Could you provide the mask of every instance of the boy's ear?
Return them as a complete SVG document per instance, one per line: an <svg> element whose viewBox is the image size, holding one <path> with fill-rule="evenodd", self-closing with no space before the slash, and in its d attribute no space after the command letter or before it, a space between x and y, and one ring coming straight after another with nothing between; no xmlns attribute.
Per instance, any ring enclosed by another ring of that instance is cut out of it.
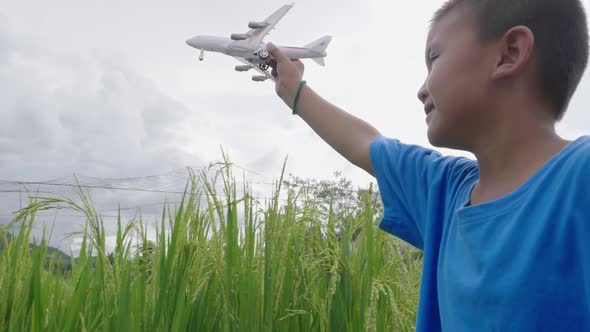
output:
<svg viewBox="0 0 590 332"><path fill-rule="evenodd" d="M534 35L528 27L522 26L516 26L507 31L499 42L499 55L494 70L492 74L492 78L497 79L505 78L511 76L516 72L523 69L528 64L532 57L534 48Z"/></svg>

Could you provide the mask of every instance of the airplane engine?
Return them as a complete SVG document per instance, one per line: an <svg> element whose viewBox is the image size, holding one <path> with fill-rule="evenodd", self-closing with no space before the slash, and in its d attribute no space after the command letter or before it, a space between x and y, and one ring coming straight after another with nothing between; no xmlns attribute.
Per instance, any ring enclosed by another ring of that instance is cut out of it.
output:
<svg viewBox="0 0 590 332"><path fill-rule="evenodd" d="M246 34L235 33L231 34L231 39L234 40L245 40L249 38L249 35L247 34Z"/></svg>
<svg viewBox="0 0 590 332"><path fill-rule="evenodd" d="M260 29L264 28L269 25L268 23L264 22L249 22L248 27L252 29Z"/></svg>
<svg viewBox="0 0 590 332"><path fill-rule="evenodd" d="M268 78L267 76L263 76L261 75L259 76L254 76L253 75L252 80L258 82L266 81Z"/></svg>
<svg viewBox="0 0 590 332"><path fill-rule="evenodd" d="M236 71L241 72L247 71L251 69L253 67L249 65L237 65L235 68Z"/></svg>

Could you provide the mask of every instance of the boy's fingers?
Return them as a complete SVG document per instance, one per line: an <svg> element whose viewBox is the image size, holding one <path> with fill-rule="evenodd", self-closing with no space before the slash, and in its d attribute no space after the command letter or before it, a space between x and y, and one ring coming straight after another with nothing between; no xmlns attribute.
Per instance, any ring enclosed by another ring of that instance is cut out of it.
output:
<svg viewBox="0 0 590 332"><path fill-rule="evenodd" d="M285 62L291 60L283 54L278 47L277 47L272 43L268 43L267 45L267 49L271 55L275 58L277 63Z"/></svg>
<svg viewBox="0 0 590 332"><path fill-rule="evenodd" d="M292 60L300 70L303 70L304 69L304 65L303 62L298 59L294 59L296 60Z"/></svg>

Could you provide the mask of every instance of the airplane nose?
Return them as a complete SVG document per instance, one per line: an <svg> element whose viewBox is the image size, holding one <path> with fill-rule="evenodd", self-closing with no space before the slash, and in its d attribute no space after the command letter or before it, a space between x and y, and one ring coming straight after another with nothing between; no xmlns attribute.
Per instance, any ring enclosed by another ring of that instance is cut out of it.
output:
<svg viewBox="0 0 590 332"><path fill-rule="evenodd" d="M191 37L193 38L190 38L186 40L186 44L187 44L192 47L197 48L198 48L198 44L196 40L197 38L195 37Z"/></svg>

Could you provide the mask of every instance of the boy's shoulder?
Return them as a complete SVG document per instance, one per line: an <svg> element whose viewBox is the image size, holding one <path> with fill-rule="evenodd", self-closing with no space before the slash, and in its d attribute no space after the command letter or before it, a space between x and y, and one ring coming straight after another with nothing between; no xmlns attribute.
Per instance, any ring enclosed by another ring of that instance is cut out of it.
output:
<svg viewBox="0 0 590 332"><path fill-rule="evenodd" d="M373 163L377 167L386 167L394 164L401 168L402 174L408 175L409 169L421 169L428 170L424 175L431 172L438 173L444 173L451 177L458 177L465 180L478 175L478 161L465 156L445 155L438 151L421 145L404 143L397 139L381 136L375 139L371 146L371 156ZM590 169L590 134L579 137L572 141L546 164L544 168L553 172L562 172L576 176L586 176L590 178L590 172L586 172Z"/></svg>
<svg viewBox="0 0 590 332"><path fill-rule="evenodd" d="M560 187L564 190L570 190L576 187L590 185L590 157L590 136L581 136L570 143L556 155L548 161L536 175L537 179L544 182L545 185L550 185L556 187Z"/></svg>
<svg viewBox="0 0 590 332"><path fill-rule="evenodd" d="M585 135L578 138L572 141L556 156L562 166L567 165L574 168L579 169L583 169L588 170L590 166L590 136Z"/></svg>

